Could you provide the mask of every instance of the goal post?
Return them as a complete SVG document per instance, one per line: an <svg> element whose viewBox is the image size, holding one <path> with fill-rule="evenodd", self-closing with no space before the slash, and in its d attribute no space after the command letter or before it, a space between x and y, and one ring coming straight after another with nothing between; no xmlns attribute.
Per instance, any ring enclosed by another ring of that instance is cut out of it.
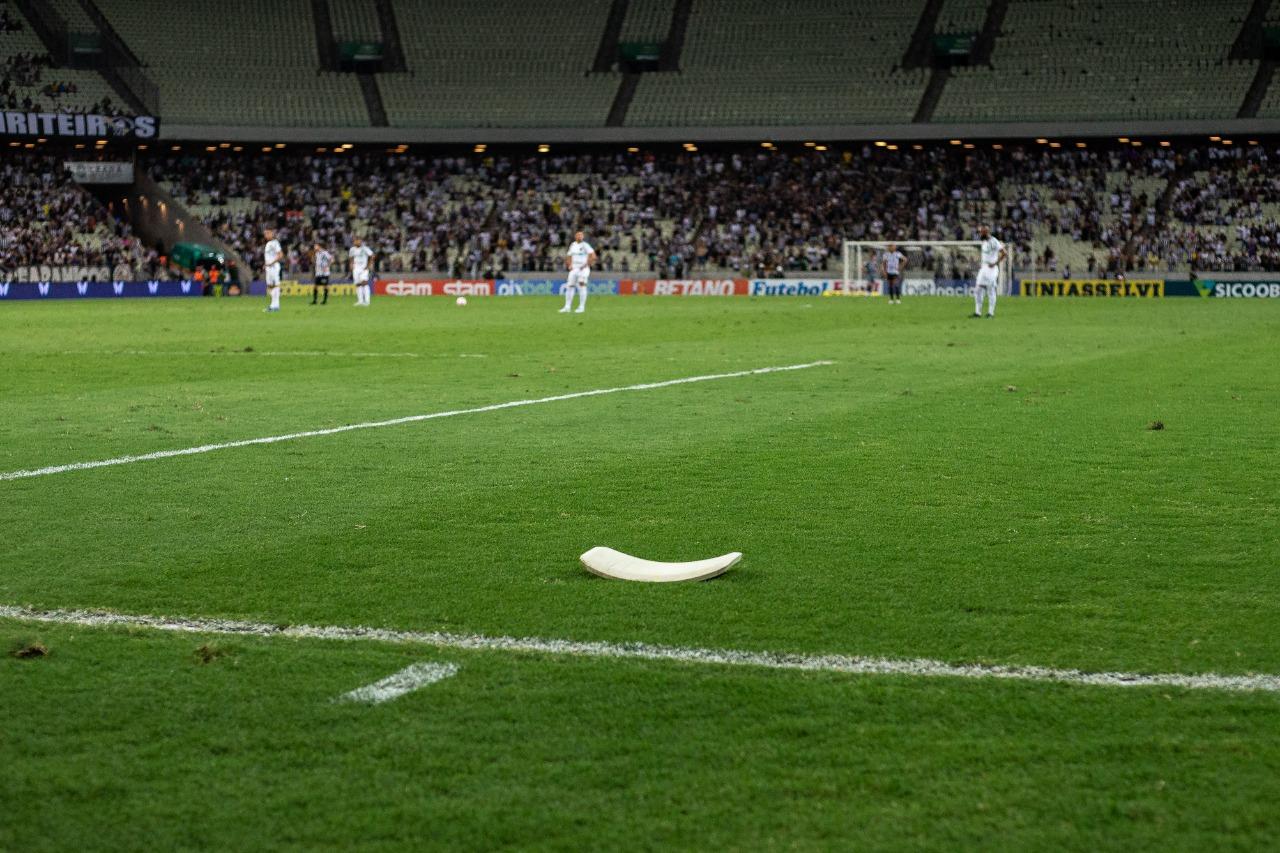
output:
<svg viewBox="0 0 1280 853"><path fill-rule="evenodd" d="M908 259L902 274L905 295L920 295L924 293L960 294L960 287L971 288L980 266L981 241L882 241L848 240L843 242L843 270L840 290L847 295L875 296L884 294L883 276L880 271L881 256L889 245L895 245ZM1000 267L1000 294L1005 295L1012 291L1012 252L1008 252Z"/></svg>

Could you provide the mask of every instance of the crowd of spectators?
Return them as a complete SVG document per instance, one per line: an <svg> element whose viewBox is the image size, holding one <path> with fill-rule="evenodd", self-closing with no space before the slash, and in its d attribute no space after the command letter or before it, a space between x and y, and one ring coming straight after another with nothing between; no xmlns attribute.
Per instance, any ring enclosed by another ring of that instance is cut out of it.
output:
<svg viewBox="0 0 1280 853"><path fill-rule="evenodd" d="M0 63L0 70L6 82L11 86L33 87L39 84L44 69L51 67L52 62L48 54L17 53L3 59Z"/></svg>
<svg viewBox="0 0 1280 853"><path fill-rule="evenodd" d="M307 249L315 242L342 249L357 232L377 250L383 270L437 270L465 277L514 271L558 270L572 231L585 230L598 251L602 270L681 276L707 272L734 272L753 276L841 270L844 240L971 240L984 221L1014 250L1017 267L1064 271L1074 260L1076 272L1097 275L1187 267L1205 255L1203 248L1187 252L1187 236L1161 209L1161 197L1179 166L1208 156L1203 149L1146 148L1064 149L1036 146L900 148L859 145L843 151L756 149L713 152L575 154L564 156L426 156L393 152L237 155L222 151L157 156L147 164L156 179L167 182L180 199L197 205L206 222L254 265L262 229L273 226L290 249L289 263L304 271ZM1077 256L1060 259L1049 237L1068 238ZM1232 239L1222 245L1224 264L1249 251ZM1260 224L1251 227L1255 238L1275 232Z"/></svg>
<svg viewBox="0 0 1280 853"><path fill-rule="evenodd" d="M79 105L63 101L64 96L78 94L79 90L75 81L51 79L56 73L48 54L17 53L0 61L0 106L8 110L77 112L119 116L123 112L108 95L93 104Z"/></svg>
<svg viewBox="0 0 1280 853"><path fill-rule="evenodd" d="M120 115L125 112L107 96L89 105L74 96L79 94L79 88L74 79L60 79L49 54L20 50L14 51L12 45L6 47L2 42L4 34L24 31L22 19L14 14L0 1L0 109L42 112L52 111Z"/></svg>
<svg viewBox="0 0 1280 853"><path fill-rule="evenodd" d="M158 256L134 236L128 225L115 219L91 195L75 184L63 167L64 157L24 152L8 152L0 161L0 185L5 189L0 195L0 276L20 266L104 266L110 268L114 277L121 268L131 277L154 276Z"/></svg>
<svg viewBox="0 0 1280 853"><path fill-rule="evenodd" d="M433 156L390 151L245 154L227 151L143 154L139 163L257 270L264 229L273 228L286 248L289 272L308 273L312 245L327 245L345 265L345 249L358 233L374 248L382 271L437 271L463 277L497 276L514 271L559 271L573 231L584 230L598 252L601 271L674 277L735 273L752 276L841 272L844 240L974 240L978 225L986 222L1011 247L1017 268L1088 277L1195 269L1280 270L1280 178L1273 176L1276 153L1261 145L1077 148L1009 144L1004 146L852 147L837 151L732 148L705 152L621 152L525 156L488 155ZM31 174L33 160L5 167L16 190L0 207L6 264L86 250L70 246L96 208L47 161L47 175ZM109 226L104 251L123 251L130 237L120 226ZM971 274L953 256L924 259L947 274Z"/></svg>
<svg viewBox="0 0 1280 853"><path fill-rule="evenodd" d="M1169 209L1170 223L1165 233L1165 254L1175 257L1180 264L1196 268L1243 271L1280 271L1280 176L1275 171L1280 151L1270 151L1260 146L1220 147L1194 152L1188 161L1187 173L1179 178L1172 189Z"/></svg>

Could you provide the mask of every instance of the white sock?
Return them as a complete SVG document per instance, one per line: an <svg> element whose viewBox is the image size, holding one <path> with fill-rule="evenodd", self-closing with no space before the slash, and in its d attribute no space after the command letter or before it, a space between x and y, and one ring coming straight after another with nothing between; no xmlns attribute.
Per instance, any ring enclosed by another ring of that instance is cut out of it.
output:
<svg viewBox="0 0 1280 853"><path fill-rule="evenodd" d="M997 296L997 289L994 285L989 288L988 299L988 312L990 316L993 316L995 311Z"/></svg>
<svg viewBox="0 0 1280 853"><path fill-rule="evenodd" d="M280 305L280 288L276 286L269 289L270 293L270 307L273 309L279 309Z"/></svg>
<svg viewBox="0 0 1280 853"><path fill-rule="evenodd" d="M566 284L563 290L565 297L565 301L564 310L570 310L572 306L575 288L575 285Z"/></svg>
<svg viewBox="0 0 1280 853"><path fill-rule="evenodd" d="M586 284L581 284L578 286L580 301L578 310L584 312L588 294L588 288Z"/></svg>

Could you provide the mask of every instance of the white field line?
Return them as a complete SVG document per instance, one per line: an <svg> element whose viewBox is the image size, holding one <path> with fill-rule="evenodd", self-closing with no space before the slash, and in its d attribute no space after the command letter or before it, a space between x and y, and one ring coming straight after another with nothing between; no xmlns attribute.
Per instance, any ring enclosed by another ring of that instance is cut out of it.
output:
<svg viewBox="0 0 1280 853"><path fill-rule="evenodd" d="M1280 693L1280 675L1260 674L1241 675L1113 672L1095 672L1034 666L955 664L929 659L905 659L674 647L641 643L619 643L405 631L353 626L287 626L219 619L196 619L75 610L38 610L0 604L0 618L95 627L124 626L190 633L419 644L443 649L547 654L591 658L672 662L688 664L751 667L777 670L978 680L1000 680L1119 688L1130 687L1152 687L1218 691Z"/></svg>
<svg viewBox="0 0 1280 853"><path fill-rule="evenodd" d="M510 401L471 408L451 410L286 434L190 447L108 459L49 466L35 469L0 472L0 482L125 464L206 453L219 450L337 434L351 431L386 427L431 420L627 392L646 391L679 385L798 370L830 365L835 362L824 360L801 364L760 368L726 373L695 376L655 382L569 393L538 398Z"/></svg>
<svg viewBox="0 0 1280 853"><path fill-rule="evenodd" d="M416 663L376 682L356 689L342 695L336 701L358 702L372 704L378 704L392 700L423 687L440 681L455 675L459 669L457 665L450 663Z"/></svg>

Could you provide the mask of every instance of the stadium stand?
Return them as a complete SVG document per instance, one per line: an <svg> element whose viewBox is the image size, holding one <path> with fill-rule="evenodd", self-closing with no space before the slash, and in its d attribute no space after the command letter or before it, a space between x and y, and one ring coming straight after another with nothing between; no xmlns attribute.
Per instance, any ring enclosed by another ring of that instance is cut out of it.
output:
<svg viewBox="0 0 1280 853"><path fill-rule="evenodd" d="M990 121L1223 118L1234 116L1258 66L1256 61L1229 61L1228 54L1248 11L1248 0L1207 0L1194 4L1161 4L1156 14L1148 0L1115 0L1068 3L1051 0L1010 0L1002 32L997 40L990 67L960 68L947 84L932 118L933 122Z"/></svg>
<svg viewBox="0 0 1280 853"><path fill-rule="evenodd" d="M91 20L78 0L49 0L49 4L65 22L69 31L75 33L95 33L98 29Z"/></svg>
<svg viewBox="0 0 1280 853"><path fill-rule="evenodd" d="M374 0L329 0L331 14L333 34L337 41L377 42L382 40L382 33Z"/></svg>
<svg viewBox="0 0 1280 853"><path fill-rule="evenodd" d="M1271 83L1264 94L1256 116L1260 118L1280 118L1280 82L1273 77ZM1280 28L1280 6L1273 5L1266 16L1264 26L1268 28Z"/></svg>
<svg viewBox="0 0 1280 853"><path fill-rule="evenodd" d="M1148 0L1010 0L988 66L961 67L929 88L930 69L897 67L930 5L928 0L698 0L690 5L677 70L628 76L625 97L620 97L621 74L590 71L606 34L611 0L438 0L388 0L407 70L381 73L363 83L350 74L318 71L334 64L326 46L317 45L311 0L285 0L265 5L249 0L205 4L201 27L164 0L98 0L97 6L159 84L163 119L171 124L365 127L384 118L392 127L603 127L611 119L632 127L812 125L937 122L1226 118L1236 115L1259 66L1257 60L1227 58L1249 12L1250 0L1210 0L1165 4L1153 15ZM676 16L676 0L630 0L620 25L619 42L665 42ZM377 0L328 0L332 35L338 41L386 41ZM971 33L982 29L990 4L985 0L946 0L937 11L935 33ZM89 23L78 0L50 0L75 30ZM106 84L92 72L68 72L82 93L93 87L95 95L75 100L92 103ZM1280 85L1263 95L1259 116L1280 118ZM245 98L245 92L265 90L277 96ZM8 52L42 51L38 44Z"/></svg>
<svg viewBox="0 0 1280 853"><path fill-rule="evenodd" d="M652 271L671 276L732 271L756 276L801 271L837 273L844 239L972 239L978 225L987 221L1014 249L1018 269L1092 274L1180 269L1214 263L1244 270L1280 268L1275 249L1280 232L1280 185L1265 171L1280 155L1261 146L1173 148L1057 149L1034 145L968 150L947 146L900 152L861 145L845 152L740 150L687 154L602 154L528 158L358 154L236 156L226 153L157 156L149 162L155 177L252 262L264 227L275 226L292 249L317 237L331 246L345 247L356 233L378 249L385 270L436 270L469 277L502 271L559 270L559 252L572 231L582 227L600 252L604 272ZM1250 231L1222 235L1225 211L1238 211L1248 203ZM1175 216L1160 209L1167 189L1192 171L1195 177L1175 194ZM1205 199L1214 199L1216 213L1207 219Z"/></svg>
<svg viewBox="0 0 1280 853"><path fill-rule="evenodd" d="M441 0L427 4L410 0L396 0L394 8L403 37L408 74L379 74L379 82L390 125L409 127L557 127L603 126L620 80L616 74L588 74L609 10L609 0L527 0L517 3L479 5L465 0ZM487 33L483 45L474 41L477 30Z"/></svg>
<svg viewBox="0 0 1280 853"><path fill-rule="evenodd" d="M954 34L977 33L982 29L990 0L944 0L935 29L938 34Z"/></svg>
<svg viewBox="0 0 1280 853"><path fill-rule="evenodd" d="M925 0L905 0L893 3L831 2L827 0L700 0L692 6L679 73L643 74L625 123L631 126L668 126L825 124L910 121L927 83L927 70L895 71Z"/></svg>
<svg viewBox="0 0 1280 853"><path fill-rule="evenodd" d="M153 274L157 260L156 253L144 247L126 224L116 220L87 192L74 183L62 166L62 156L10 150L0 162L0 185L5 189L0 195L0 271L8 271L20 266L39 265L68 266L106 266L124 277Z"/></svg>
<svg viewBox="0 0 1280 853"><path fill-rule="evenodd" d="M630 0L620 33L619 42L634 42L657 43L665 41L668 35L673 13L674 0Z"/></svg>
<svg viewBox="0 0 1280 853"><path fill-rule="evenodd" d="M368 126L369 120L355 75L319 72L310 5L306 0L278 0L264 5L253 0L225 0L203 7L209 16L204 26L193 27L189 15L175 13L169 0L98 0L98 5L121 36L149 68L159 87L164 119L170 123L277 126Z"/></svg>
<svg viewBox="0 0 1280 853"><path fill-rule="evenodd" d="M39 111L55 109L68 112L96 112L115 114L121 111L114 99L115 93L100 75L93 71L53 67L43 44L27 21L11 6L0 4L0 22L7 22L0 26L0 108Z"/></svg>

